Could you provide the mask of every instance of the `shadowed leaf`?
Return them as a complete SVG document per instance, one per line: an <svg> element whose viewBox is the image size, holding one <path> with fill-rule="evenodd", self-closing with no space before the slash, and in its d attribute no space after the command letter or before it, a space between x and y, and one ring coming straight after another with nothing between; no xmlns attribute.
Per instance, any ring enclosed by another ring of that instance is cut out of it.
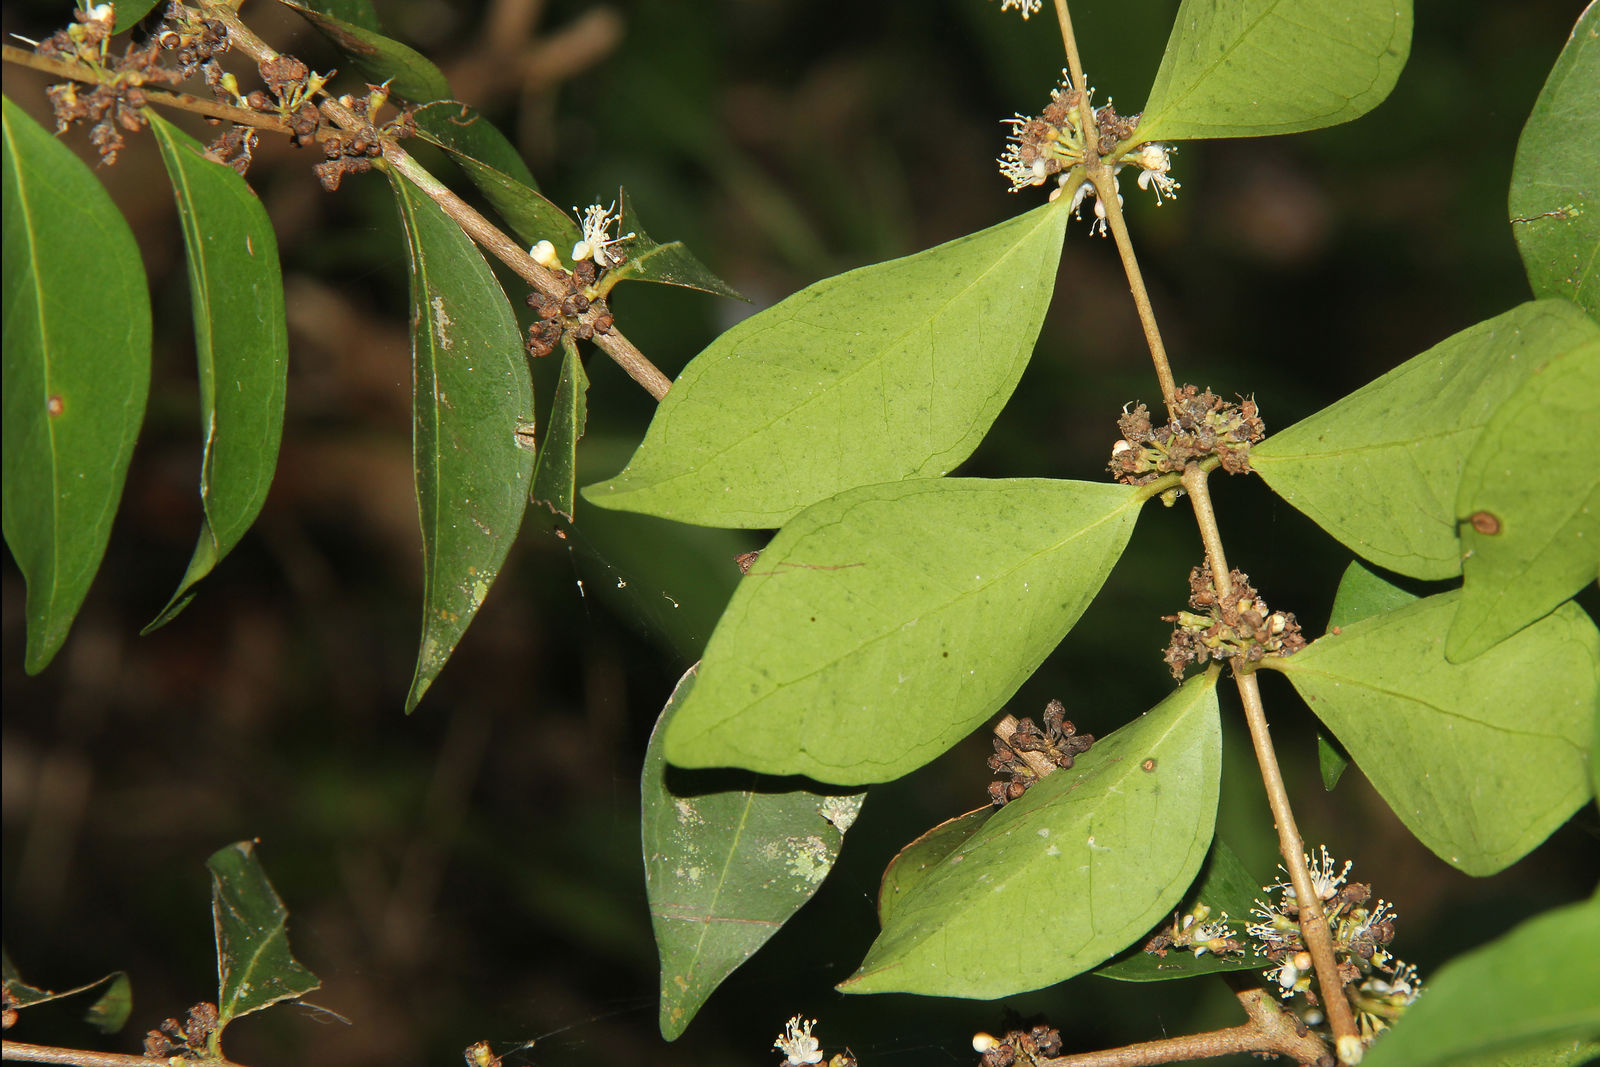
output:
<svg viewBox="0 0 1600 1067"><path fill-rule="evenodd" d="M293 957L288 942L286 910L254 852L254 843L244 840L217 851L206 862L213 879L213 910L219 979L219 1032L232 1020L284 1000L297 998L320 987L320 980Z"/></svg>
<svg viewBox="0 0 1600 1067"><path fill-rule="evenodd" d="M416 104L449 99L453 96L445 76L436 65L415 50L370 28L354 23L320 8L331 8L327 3L315 5L288 0L279 0L308 19L341 53L347 56L369 83L379 84L387 82L392 93Z"/></svg>
<svg viewBox="0 0 1600 1067"><path fill-rule="evenodd" d="M621 234L633 233L634 237L622 246L629 259L607 275L606 281L611 284L630 279L691 288L742 300L747 299L714 274L679 240L659 245L643 228L630 200L624 195L620 195L621 215L618 229Z"/></svg>
<svg viewBox="0 0 1600 1067"><path fill-rule="evenodd" d="M0 970L2 970L7 1006L22 1009L35 1005L88 992L104 986L104 990L85 1012L85 1020L104 1033L114 1033L124 1026L132 1010L131 983L125 972L118 971L92 982L61 992L52 992L28 985L21 977L8 954L0 950Z"/></svg>
<svg viewBox="0 0 1600 1067"><path fill-rule="evenodd" d="M913 889L957 848L982 828L998 809L992 803L942 822L911 842L895 855L886 868L880 886L877 905L880 925L887 925L892 913Z"/></svg>
<svg viewBox="0 0 1600 1067"><path fill-rule="evenodd" d="M545 505L568 522L572 523L575 507L575 484L578 443L583 436L586 422L586 397L589 381L576 348L570 341L564 340L562 366L553 404L550 424L538 454L533 480L532 500Z"/></svg>

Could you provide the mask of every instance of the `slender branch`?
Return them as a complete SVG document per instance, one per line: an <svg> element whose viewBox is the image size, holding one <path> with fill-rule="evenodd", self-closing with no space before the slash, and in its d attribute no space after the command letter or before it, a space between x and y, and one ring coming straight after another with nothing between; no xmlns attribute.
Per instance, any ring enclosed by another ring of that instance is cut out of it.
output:
<svg viewBox="0 0 1600 1067"><path fill-rule="evenodd" d="M1088 174L1115 241L1165 401L1170 411L1176 398L1177 388L1153 309L1133 248L1119 200L1114 176L1110 166L1098 161L1088 167Z"/></svg>
<svg viewBox="0 0 1600 1067"><path fill-rule="evenodd" d="M477 243L540 291L559 296L566 293L566 281L530 258L528 252L428 172L394 140L378 132L384 160L428 196ZM672 383L614 326L603 333L596 331L592 340L658 401L665 396ZM275 58L279 54L241 23L233 9L214 0L198 0L203 12L226 23L231 41L259 64ZM371 122L329 96L321 102L320 109L336 125L349 132L370 132ZM598 306L585 314L592 319L600 314Z"/></svg>
<svg viewBox="0 0 1600 1067"><path fill-rule="evenodd" d="M1065 50L1072 87L1080 92L1079 105L1080 123L1084 133L1086 149L1091 155L1097 151L1098 137L1093 111L1086 89L1085 77L1076 41L1067 0L1053 0Z"/></svg>
<svg viewBox="0 0 1600 1067"><path fill-rule="evenodd" d="M151 1067L164 1061L136 1055L61 1048L23 1043L8 1040L3 1042L3 1054L0 1059L12 1061L68 1065L68 1067ZM224 1059L184 1060L185 1067L240 1067L232 1061Z"/></svg>

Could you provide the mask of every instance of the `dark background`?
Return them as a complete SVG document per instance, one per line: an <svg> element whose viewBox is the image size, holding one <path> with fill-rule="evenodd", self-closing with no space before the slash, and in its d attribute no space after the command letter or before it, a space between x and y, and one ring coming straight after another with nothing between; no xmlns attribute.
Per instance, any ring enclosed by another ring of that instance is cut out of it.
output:
<svg viewBox="0 0 1600 1067"><path fill-rule="evenodd" d="M655 1029L655 962L638 853L637 772L649 729L675 678L695 659L736 577L732 556L762 539L582 509L572 537L558 540L535 512L476 624L415 715L400 714L417 644L421 567L409 460L409 353L403 247L382 178L359 176L329 196L308 173L314 156L264 143L251 176L279 229L292 330L288 421L277 482L258 525L171 626L137 638L179 581L198 530L200 460L187 286L167 182L147 137L102 176L138 233L154 292L157 348L149 414L105 563L64 650L39 678L22 674L24 585L7 556L3 577L3 938L25 978L58 989L125 967L134 978L135 1014L126 1035L101 1041L64 1009L31 1011L14 1037L135 1051L138 1033L216 993L205 856L231 841L252 837L290 912L294 949L325 983L310 999L349 1020L286 1006L230 1028L227 1050L249 1064L450 1065L473 1040L517 1041L560 1029L528 1054L537 1062L761 1063L788 1015L816 1016L828 1052L849 1044L864 1064L971 1063L970 1032L1005 1027L1005 1010L1046 1014L1076 1051L1236 1022L1220 982L1128 987L1091 977L999 1004L833 994L871 942L877 875L900 844L985 799L982 733L908 780L875 790L820 896L713 1000L679 1043L664 1045ZM679 238L760 306L833 272L932 246L1027 209L1042 193L1008 194L992 162L1003 146L1002 117L1043 107L1063 58L1049 10L1026 23L984 0L459 5L412 0L379 4L388 29L444 66L459 94L500 121L557 204L610 200L623 184L655 238ZM1422 0L1410 62L1390 100L1355 124L1290 138L1183 145L1174 160L1182 196L1164 207L1131 190L1130 220L1179 380L1257 397L1269 429L1282 428L1452 333L1528 298L1503 206L1517 134L1580 5ZM1325 841L1400 912L1398 953L1429 969L1539 910L1586 894L1599 873L1592 806L1511 872L1474 881L1416 844L1354 770L1332 794L1318 784L1310 718L1286 684L1268 673L1267 703L1307 842ZM1122 404L1158 393L1112 245L1073 225L1038 353L1005 413L961 474L1100 478ZM1200 549L1186 510L1149 509L1097 603L1009 708L1030 715L1059 696L1080 728L1104 735L1171 691L1159 653ZM1320 632L1348 554L1253 478L1214 483L1227 548L1271 602ZM1134 111L1159 62L1176 0L1079 0L1073 10L1091 83ZM670 375L749 307L688 291L629 285L611 301L622 328ZM592 355L585 481L619 469L649 419L650 399L600 355ZM1276 842L1235 705L1227 695L1222 834L1269 881ZM338 61L290 11L256 2L244 14L270 41L326 70ZM6 4L3 30L43 38L66 5ZM7 67L5 91L38 116L43 82ZM540 406L552 395L553 364L538 366Z"/></svg>

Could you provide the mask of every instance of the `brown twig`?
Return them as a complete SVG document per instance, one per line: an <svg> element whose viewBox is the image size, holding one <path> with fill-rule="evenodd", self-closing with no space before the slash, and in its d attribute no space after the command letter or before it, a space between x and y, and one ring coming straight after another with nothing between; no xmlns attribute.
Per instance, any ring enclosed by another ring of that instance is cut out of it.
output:
<svg viewBox="0 0 1600 1067"><path fill-rule="evenodd" d="M1038 777L1042 778L1056 771L1058 767L1044 753L1036 751L1019 751L1013 749L1016 755L1025 762L1030 770ZM1007 714L993 727L993 733L1009 747L1012 738L1018 727L1018 721L1015 716Z"/></svg>
<svg viewBox="0 0 1600 1067"><path fill-rule="evenodd" d="M6 1040L0 1050L0 1059L11 1061L67 1065L71 1067L152 1067L162 1061L136 1055L61 1048L23 1043ZM184 1060L185 1067L241 1067L233 1061L222 1059Z"/></svg>

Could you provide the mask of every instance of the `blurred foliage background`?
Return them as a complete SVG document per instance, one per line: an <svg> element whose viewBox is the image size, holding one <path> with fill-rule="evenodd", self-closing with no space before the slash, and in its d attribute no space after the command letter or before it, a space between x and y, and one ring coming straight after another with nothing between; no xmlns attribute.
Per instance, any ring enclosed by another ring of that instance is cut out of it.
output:
<svg viewBox="0 0 1600 1067"><path fill-rule="evenodd" d="M875 790L820 896L667 1047L655 1032L655 963L638 851L638 770L647 734L676 677L695 659L738 575L732 557L763 539L584 509L565 538L536 509L478 621L414 717L400 714L419 629L420 553L409 457L409 352L403 246L383 179L361 175L330 196L311 177L312 155L264 141L250 176L279 228L291 330L289 418L277 482L257 527L171 626L138 638L181 576L197 531L200 451L186 281L170 195L153 145L138 137L104 180L138 233L154 291L158 351L149 415L105 565L63 654L38 678L22 674L23 584L8 556L3 570L3 891L5 945L30 982L59 989L123 967L134 977L136 1033L215 995L205 856L251 836L288 906L295 951L325 982L310 1000L334 1013L277 1008L229 1030L229 1052L250 1064L447 1065L472 1041L546 1038L522 1056L536 1062L761 1063L789 1014L815 1016L829 1052L848 1044L864 1064L972 1062L969 1034L1042 1013L1077 1051L1235 1022L1221 984L1120 985L1092 977L999 1004L834 994L872 939L878 873L897 849L932 824L985 802L982 733L910 779ZM1025 23L990 0L665 0L645 2L379 0L386 28L444 66L459 94L509 131L556 203L583 205L625 186L654 237L683 240L759 307L835 271L927 248L1025 210L1043 193L1009 194L994 168L1008 115L1042 108L1064 60L1049 11ZM1358 123L1303 136L1180 146L1175 204L1128 196L1135 238L1180 380L1257 397L1270 429L1284 427L1445 337L1528 297L1503 207L1517 133L1581 6L1568 0L1418 0L1412 58L1392 98ZM1311 719L1287 685L1267 676L1268 705L1307 842L1325 841L1400 912L1398 952L1424 968L1592 888L1600 871L1592 806L1515 869L1482 881L1459 875L1413 841L1355 770L1330 794L1318 784ZM1051 311L1033 363L1001 420L961 474L1101 478L1121 405L1158 396L1113 246L1072 226ZM1171 690L1159 653L1201 548L1186 510L1149 510L1096 605L1008 709L1031 715L1059 696L1080 729L1107 734ZM1215 486L1229 553L1270 599L1319 633L1348 553L1248 477ZM1073 13L1096 97L1134 111L1159 62L1177 0L1077 0ZM670 375L750 307L687 291L628 285L612 299L619 324ZM650 399L601 356L591 356L585 481L619 470L649 420ZM1229 716L1221 833L1269 881L1275 840L1242 724ZM244 14L268 40L326 70L333 55L291 12L257 0ZM65 1009L28 1013L18 1038L132 1050L136 1038L98 1040ZM63 3L6 3L2 29L41 39L66 18ZM7 67L4 91L41 118L43 81ZM554 360L536 368L541 408L553 393Z"/></svg>

